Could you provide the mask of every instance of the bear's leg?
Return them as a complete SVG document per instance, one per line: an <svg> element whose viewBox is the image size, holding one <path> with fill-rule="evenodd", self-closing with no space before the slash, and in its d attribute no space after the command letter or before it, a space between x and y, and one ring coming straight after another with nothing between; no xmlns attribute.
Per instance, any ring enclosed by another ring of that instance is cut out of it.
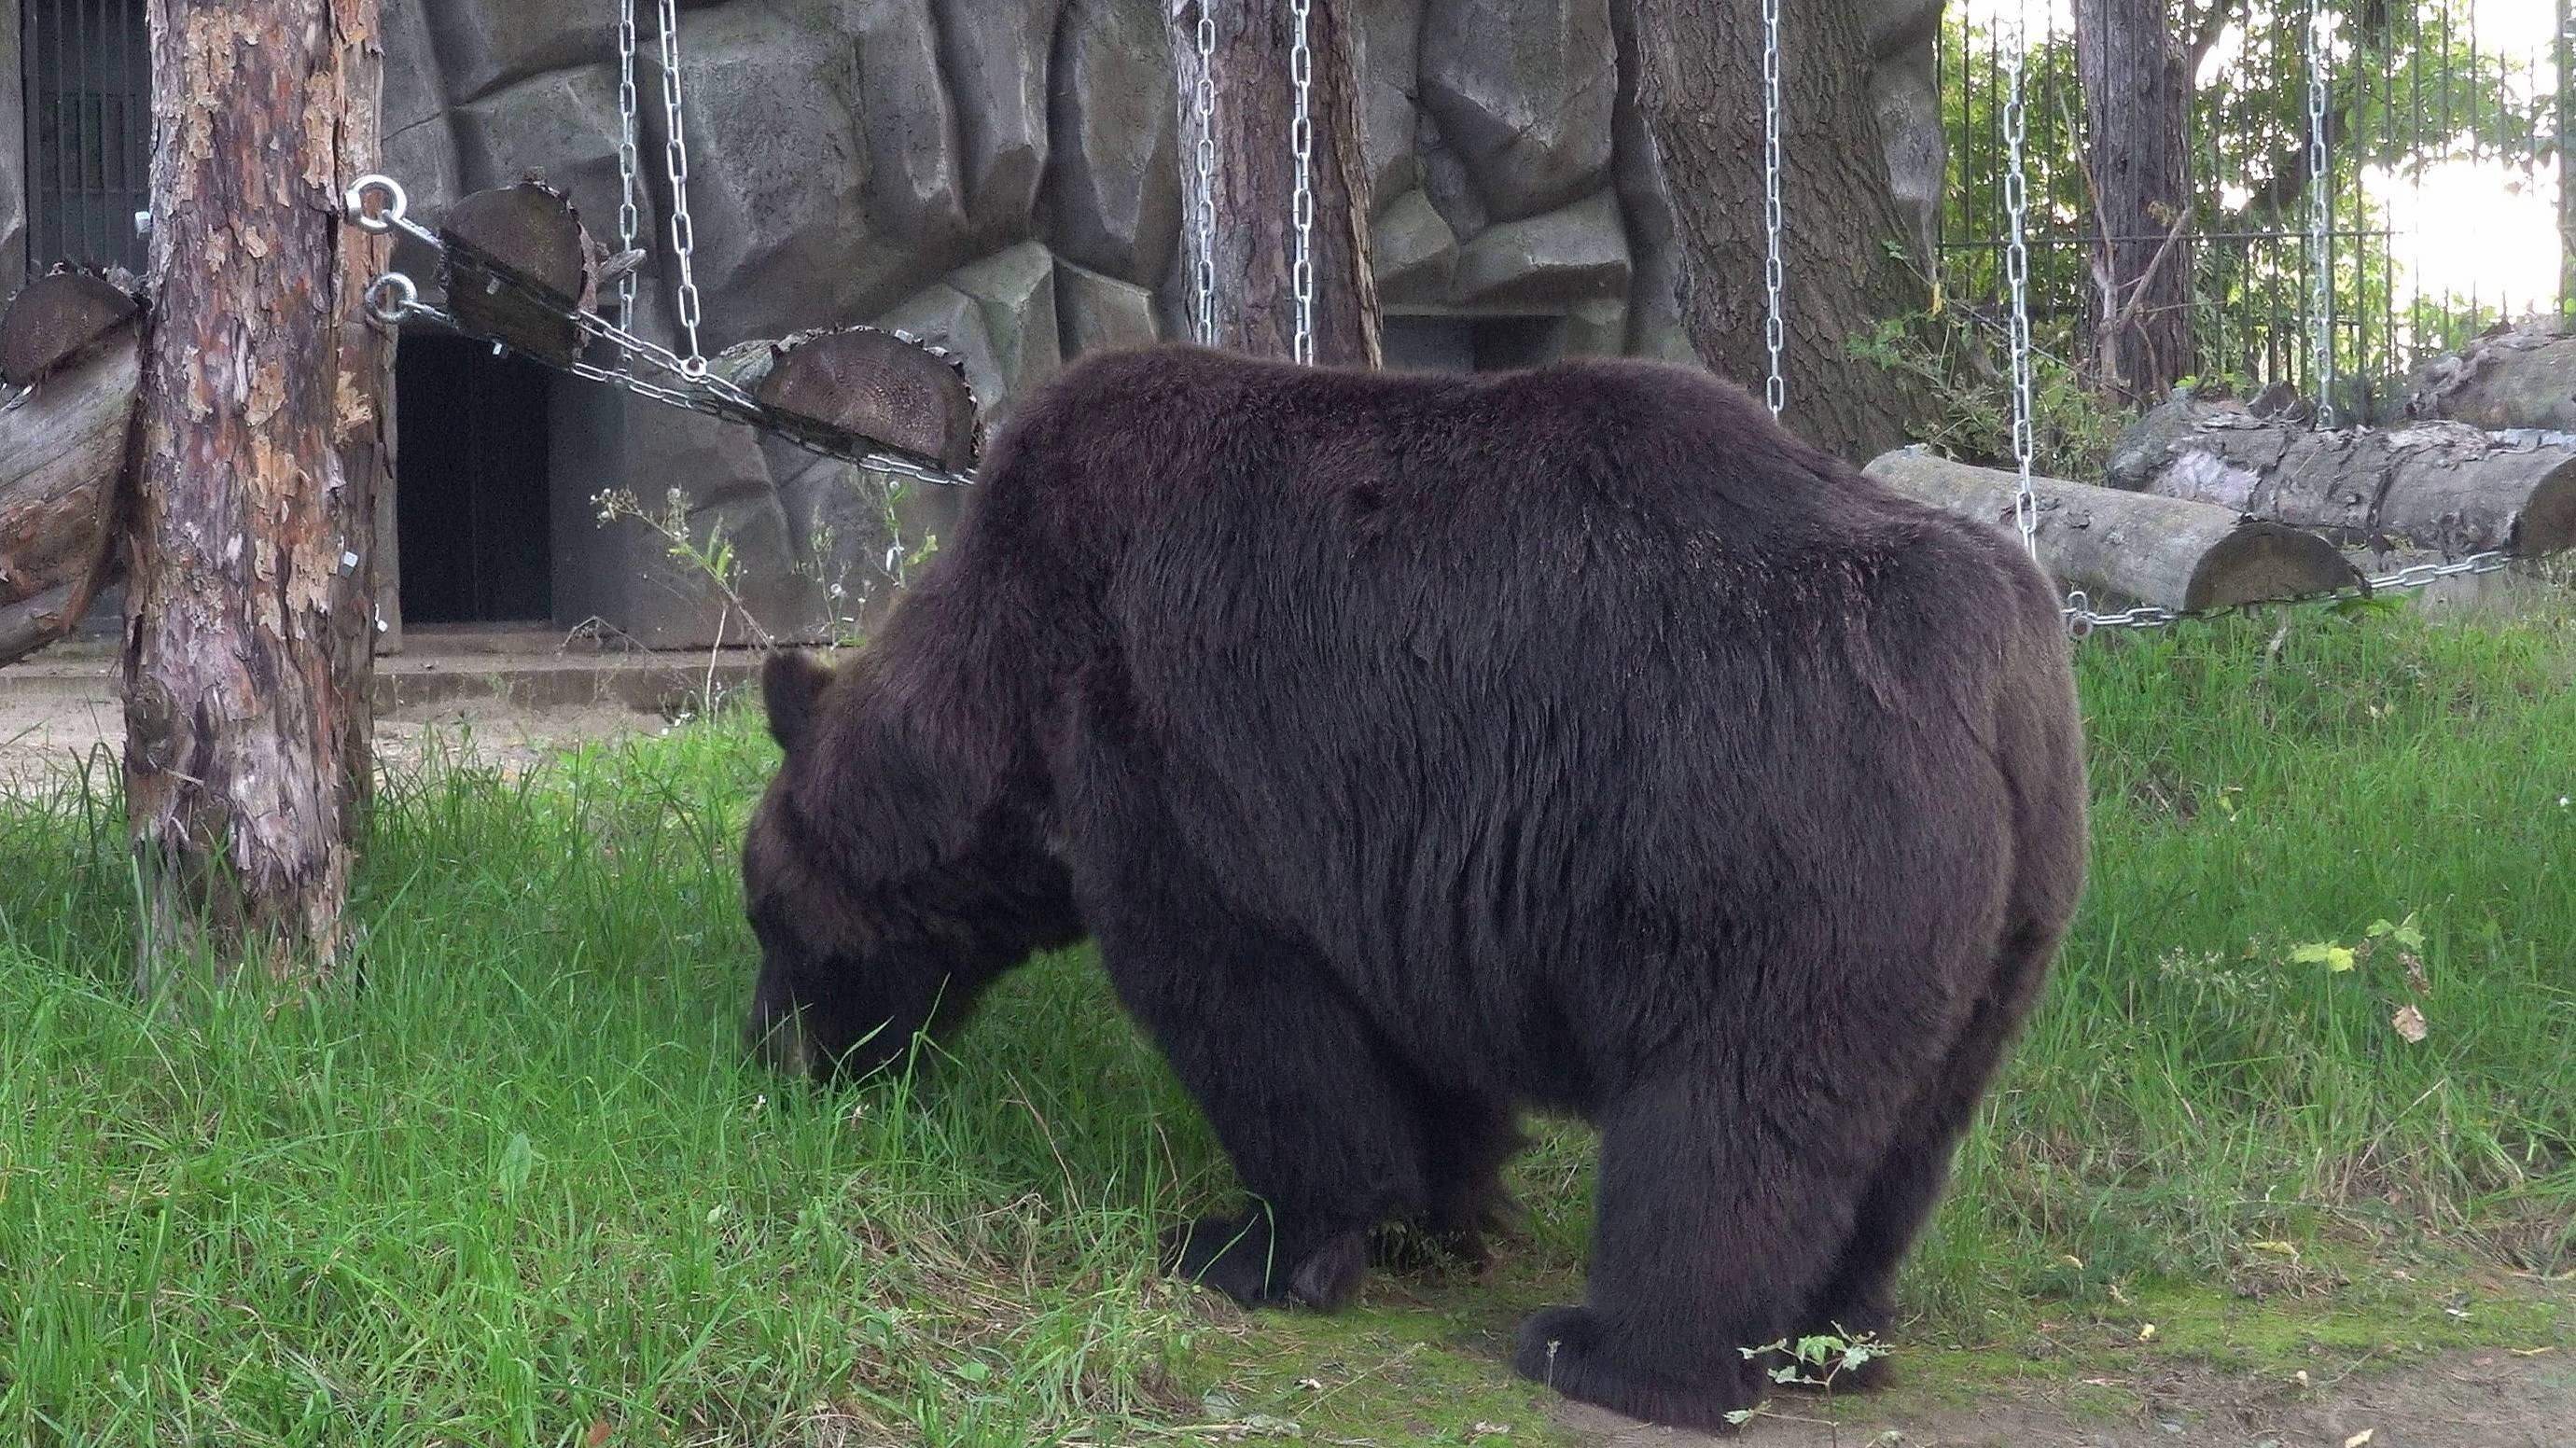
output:
<svg viewBox="0 0 2576 1448"><path fill-rule="evenodd" d="M1604 1109L1595 1239L1585 1306L1545 1308L1522 1323L1514 1352L1515 1370L1575 1398L1655 1422L1707 1430L1724 1430L1728 1413L1753 1407L1766 1391L1760 1365L1743 1352L1785 1336L1827 1273L1849 1230L1864 1163L1878 1156L1878 1140L1855 1140L1854 1124L1894 1119L1894 1105L1856 1097L1832 1099L1790 1083L1753 1087L1739 1077L1735 1062L1642 1080L1622 1090Z"/></svg>
<svg viewBox="0 0 2576 1448"><path fill-rule="evenodd" d="M1521 1210L1501 1181L1502 1167L1528 1143L1518 1126L1518 1112L1507 1100L1415 1082L1411 1102L1422 1125L1427 1202L1423 1210L1388 1226L1375 1244L1378 1263L1399 1271L1427 1270L1446 1259L1480 1271L1492 1260L1487 1235L1505 1230L1518 1220Z"/></svg>
<svg viewBox="0 0 2576 1448"><path fill-rule="evenodd" d="M1246 1214L1203 1219L1175 1233L1166 1248L1180 1273L1220 1289L1247 1306L1286 1300L1329 1312L1350 1300L1366 1271L1369 1230L1390 1214L1417 1211L1427 1202L1423 1127L1378 1034L1350 1003L1310 949L1215 909L1169 914L1113 909L1099 933L1104 961L1126 1007L1139 1019L1205 1113L1255 1202Z"/></svg>
<svg viewBox="0 0 2576 1448"><path fill-rule="evenodd" d="M1895 1321L1894 1289L1900 1266L1945 1190L1954 1154L2029 1007L2061 932L2035 926L2017 930L1999 953L1988 992L1954 1042L1936 1075L1909 1108L1861 1199L1850 1237L1832 1274L1815 1297L1800 1326L1800 1334L1886 1335ZM1886 1380L1887 1360L1881 1357L1834 1379L1834 1387L1876 1388Z"/></svg>

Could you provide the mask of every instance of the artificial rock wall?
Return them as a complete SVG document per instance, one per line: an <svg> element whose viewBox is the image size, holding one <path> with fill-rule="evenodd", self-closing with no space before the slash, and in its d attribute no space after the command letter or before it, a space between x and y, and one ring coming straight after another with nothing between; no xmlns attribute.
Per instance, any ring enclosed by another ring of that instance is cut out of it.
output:
<svg viewBox="0 0 2576 1448"><path fill-rule="evenodd" d="M732 0L682 7L683 81L697 280L705 298L706 348L849 321L899 326L960 353L992 421L1070 355L1181 332L1178 111L1161 0ZM1380 295L1388 311L1542 319L1544 351L1687 354L1674 319L1654 165L1621 108L1610 0L1361 0L1365 127ZM595 615L642 642L673 646L714 636L714 603L641 529L601 527L589 495L622 484L652 506L677 487L701 526L720 522L744 551L751 604L778 627L861 613L860 596L883 591L886 510L851 469L723 425L567 382L555 402L556 612L568 624ZM429 215L453 197L536 174L569 191L591 230L613 243L619 202L614 8L604 0L387 0L387 166ZM658 173L665 128L650 58L642 66L646 232L663 236L670 199ZM672 267L655 244L642 316L649 334L670 335ZM951 496L908 501L907 532L935 532L954 515Z"/></svg>

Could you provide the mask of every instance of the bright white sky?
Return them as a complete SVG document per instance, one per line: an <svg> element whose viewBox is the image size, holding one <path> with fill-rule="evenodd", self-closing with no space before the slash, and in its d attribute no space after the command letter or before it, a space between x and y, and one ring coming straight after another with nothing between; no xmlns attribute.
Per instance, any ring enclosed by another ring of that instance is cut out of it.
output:
<svg viewBox="0 0 2576 1448"><path fill-rule="evenodd" d="M2453 162L2434 166L2419 181L2379 170L2363 179L2372 197L2387 208L2388 222L2399 234L2394 248L2401 298L2408 292L2477 294L2484 303L2508 298L2515 309L2554 296L2560 267L2557 225L2558 164L2552 159L2530 171L2500 162ZM2542 67L2533 84L2544 89L2557 83L2549 41L2555 21L2550 0L2450 0L2456 23L2473 19L2481 49L2511 57L2537 56ZM2019 17L2034 38L2047 26L2064 32L2073 25L2069 0L1959 0L1960 12L1977 25ZM2223 42L2209 58L2212 68L2229 63L2233 47Z"/></svg>

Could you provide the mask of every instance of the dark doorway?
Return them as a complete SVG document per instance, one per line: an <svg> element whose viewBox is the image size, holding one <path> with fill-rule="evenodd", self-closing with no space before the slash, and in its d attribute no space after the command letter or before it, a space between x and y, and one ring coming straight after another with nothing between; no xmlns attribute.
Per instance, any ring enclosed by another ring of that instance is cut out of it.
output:
<svg viewBox="0 0 2576 1448"><path fill-rule="evenodd" d="M397 363L397 525L399 530L401 606L406 623L548 622L552 616L547 371L516 356L496 357L488 345L459 338L415 335L402 338Z"/></svg>
<svg viewBox="0 0 2576 1448"><path fill-rule="evenodd" d="M1543 365L1563 356L1566 326L1562 317L1534 316L1471 317L1424 314L1388 314L1381 318L1381 342L1384 364L1388 369L1466 372L1496 372Z"/></svg>
<svg viewBox="0 0 2576 1448"><path fill-rule="evenodd" d="M134 217L149 206L149 165L152 136L149 57L143 0L25 0L21 32L28 203L27 258L31 271L62 261L121 265L139 273L145 263L145 246Z"/></svg>

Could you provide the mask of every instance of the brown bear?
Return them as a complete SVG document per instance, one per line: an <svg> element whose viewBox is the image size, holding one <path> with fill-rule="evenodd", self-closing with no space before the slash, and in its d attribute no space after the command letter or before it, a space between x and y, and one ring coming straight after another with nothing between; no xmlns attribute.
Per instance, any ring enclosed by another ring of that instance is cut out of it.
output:
<svg viewBox="0 0 2576 1448"><path fill-rule="evenodd" d="M1595 360L1477 378L1296 368L1182 346L1088 359L1037 393L995 442L961 524L865 653L838 672L783 655L765 673L766 708L786 758L746 842L746 905L764 954L749 1026L777 1059L832 1078L887 1066L1035 951L1094 936L1113 989L1201 1104L1255 1204L1174 1232L1176 1267L1244 1302L1346 1303L1382 1223L1415 1222L1473 1256L1523 1109L1577 1113L1601 1130L1596 1230L1585 1303L1537 1312L1520 1330L1515 1367L1573 1396L1663 1423L1719 1428L1766 1386L1746 1348L1805 1331L1884 1331L1897 1267L1942 1189L1952 1151L2041 983L2084 873L2084 779L2067 641L2051 584L2004 533L1900 499L1783 430L1735 386L1667 365Z"/></svg>

